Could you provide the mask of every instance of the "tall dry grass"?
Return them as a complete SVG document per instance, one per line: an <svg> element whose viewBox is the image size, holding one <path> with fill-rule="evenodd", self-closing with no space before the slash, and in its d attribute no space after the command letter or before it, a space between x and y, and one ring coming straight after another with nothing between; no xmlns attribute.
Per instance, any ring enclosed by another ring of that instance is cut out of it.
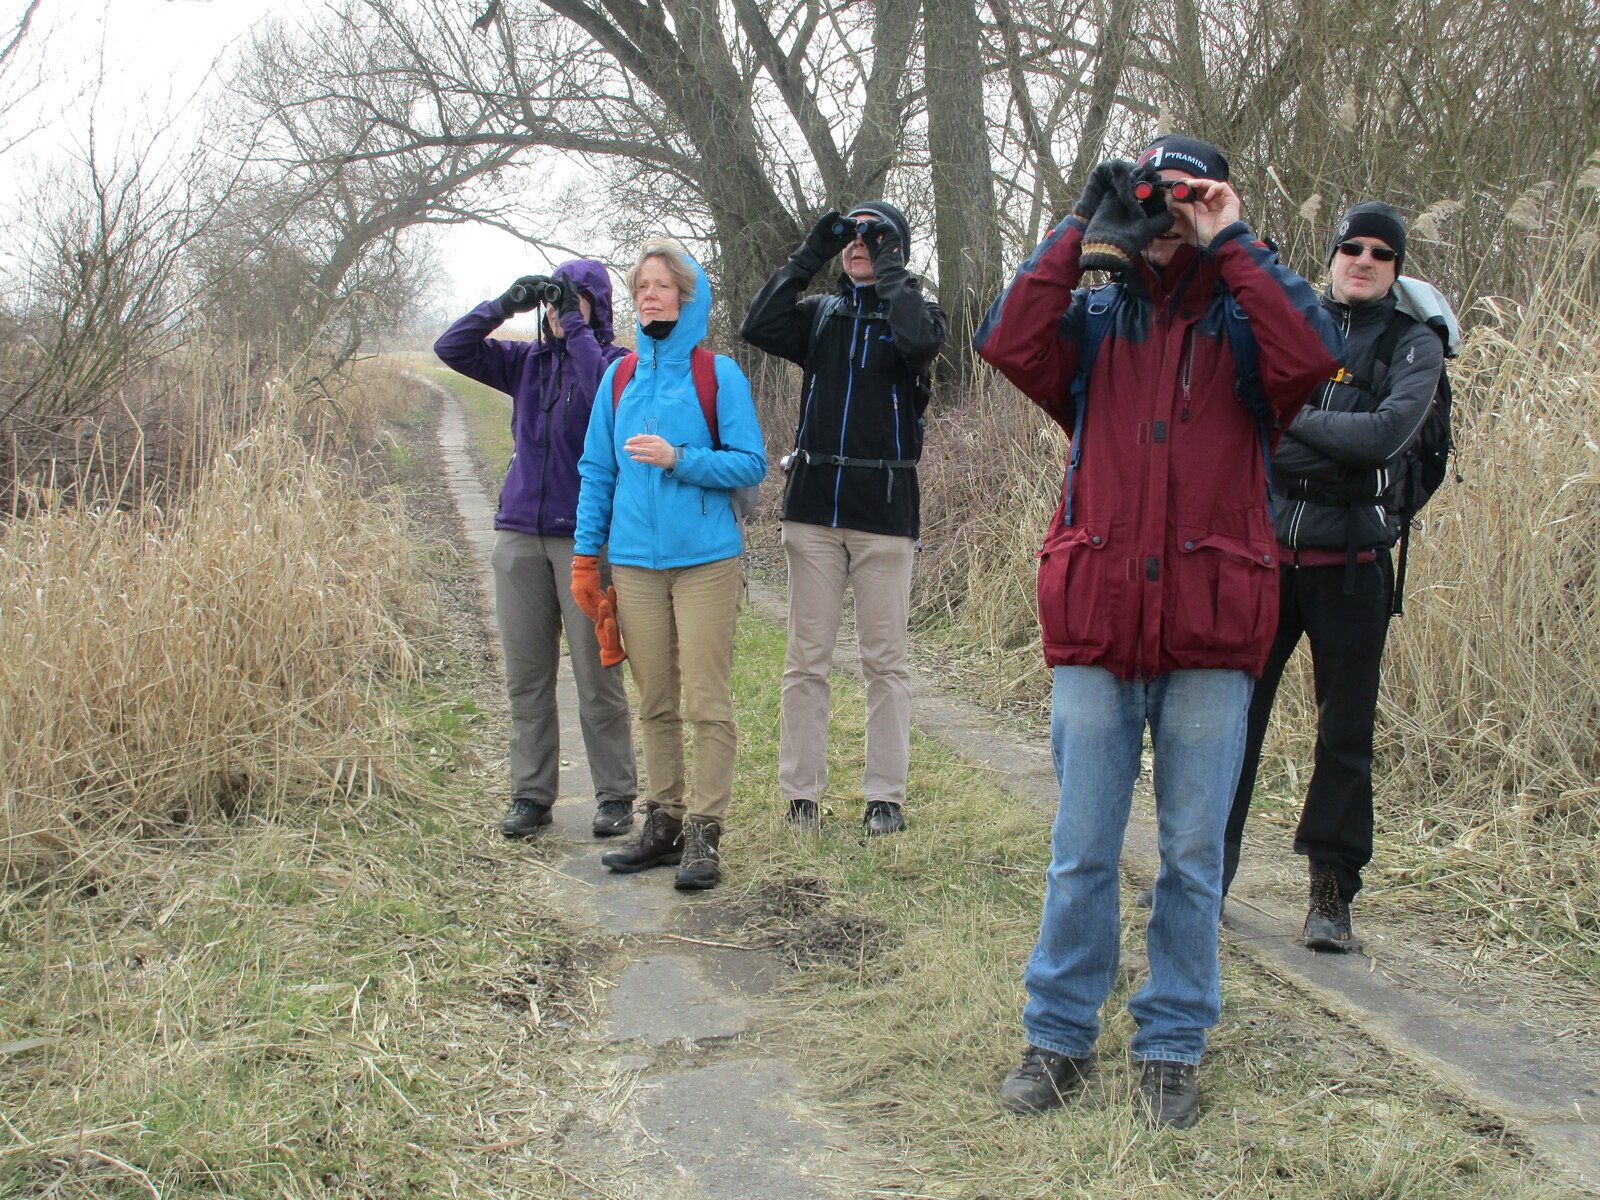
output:
<svg viewBox="0 0 1600 1200"><path fill-rule="evenodd" d="M1581 971L1600 977L1600 504L1600 307L1595 298L1596 236L1579 232L1544 256L1545 272L1525 304L1487 300L1468 316L1473 327L1451 372L1456 388L1460 481L1440 489L1413 539L1405 615L1393 622L1385 662L1379 733L1380 862L1400 885L1422 887L1458 875L1444 899L1478 915L1505 940L1554 946ZM922 636L943 647L974 690L991 702L1045 709L1050 688L1037 641L1034 553L1059 495L1065 441L1044 416L998 381L932 421L923 479L926 548L915 579ZM1268 743L1265 776L1287 771L1298 802L1311 758L1316 722L1308 659L1303 653L1285 677Z"/></svg>
<svg viewBox="0 0 1600 1200"><path fill-rule="evenodd" d="M252 799L405 785L403 734L383 703L387 687L412 682L418 666L401 617L426 608L403 511L395 494L373 494L291 429L293 407L283 404L247 434L218 449L206 470L166 508L150 501L127 509L107 490L64 499L33 483L24 515L0 527L0 793L0 862L11 865L92 845L103 828L152 819L200 819Z"/></svg>

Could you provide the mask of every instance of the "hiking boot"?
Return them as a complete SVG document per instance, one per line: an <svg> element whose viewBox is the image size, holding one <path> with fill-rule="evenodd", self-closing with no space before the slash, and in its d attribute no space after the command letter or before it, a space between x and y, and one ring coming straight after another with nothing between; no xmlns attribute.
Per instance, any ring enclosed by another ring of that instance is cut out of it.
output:
<svg viewBox="0 0 1600 1200"><path fill-rule="evenodd" d="M1357 946L1354 940L1349 906L1342 893L1333 867L1324 863L1312 862L1310 866L1310 904L1302 935L1303 943L1308 949L1339 953L1347 952Z"/></svg>
<svg viewBox="0 0 1600 1200"><path fill-rule="evenodd" d="M786 821L800 831L814 833L820 831L820 813L818 803L812 799L790 799Z"/></svg>
<svg viewBox="0 0 1600 1200"><path fill-rule="evenodd" d="M682 850L681 863L675 879L675 887L679 890L703 890L713 888L720 879L719 858L719 845L722 828L718 822L708 817L690 816L683 822Z"/></svg>
<svg viewBox="0 0 1600 1200"><path fill-rule="evenodd" d="M500 825L500 830L505 837L515 839L531 836L539 829L552 824L552 804L522 797L514 797Z"/></svg>
<svg viewBox="0 0 1600 1200"><path fill-rule="evenodd" d="M1004 1080L999 1095L1000 1106L1011 1112L1027 1114L1038 1113L1060 1105L1083 1086L1089 1069L1090 1058L1075 1058L1042 1049L1030 1044L1024 1047L1019 1063Z"/></svg>
<svg viewBox="0 0 1600 1200"><path fill-rule="evenodd" d="M619 835L627 831L633 825L633 809L631 801L620 799L599 799L592 825L592 831L595 837L609 837Z"/></svg>
<svg viewBox="0 0 1600 1200"><path fill-rule="evenodd" d="M620 849L606 852L601 858L602 865L616 873L632 873L656 866L677 864L682 856L683 844L683 824L681 820L670 815L657 805L647 804L643 825L636 841Z"/></svg>
<svg viewBox="0 0 1600 1200"><path fill-rule="evenodd" d="M864 812L863 823L866 835L870 837L896 833L905 830L905 821L899 804L886 801L869 801Z"/></svg>
<svg viewBox="0 0 1600 1200"><path fill-rule="evenodd" d="M1151 1127L1191 1128L1197 1121L1199 1114L1199 1097L1196 1080L1196 1068L1189 1064L1167 1060L1144 1060L1137 1100Z"/></svg>

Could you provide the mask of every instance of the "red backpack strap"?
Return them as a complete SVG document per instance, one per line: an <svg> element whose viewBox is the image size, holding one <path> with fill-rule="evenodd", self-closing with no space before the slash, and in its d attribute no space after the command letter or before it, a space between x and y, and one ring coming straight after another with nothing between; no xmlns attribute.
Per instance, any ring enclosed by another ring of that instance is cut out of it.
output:
<svg viewBox="0 0 1600 1200"><path fill-rule="evenodd" d="M691 352L691 371L702 412L711 436L713 450L721 448L717 415L717 403L718 385L716 375L716 354L702 347L696 346Z"/></svg>
<svg viewBox="0 0 1600 1200"><path fill-rule="evenodd" d="M638 354L630 352L618 359L613 375L612 395L613 399L613 410L615 411L626 386L631 379L637 367L639 359Z"/></svg>

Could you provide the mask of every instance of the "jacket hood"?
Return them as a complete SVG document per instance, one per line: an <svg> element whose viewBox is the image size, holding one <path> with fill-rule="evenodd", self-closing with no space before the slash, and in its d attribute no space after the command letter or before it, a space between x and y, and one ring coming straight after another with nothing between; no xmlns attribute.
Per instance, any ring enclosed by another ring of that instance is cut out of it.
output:
<svg viewBox="0 0 1600 1200"><path fill-rule="evenodd" d="M693 297L683 303L678 320L673 330L662 340L653 339L646 335L636 316L637 342L641 359L652 351L658 358L687 360L692 349L705 339L708 332L711 307L711 293L707 276L700 264L685 252L683 257L694 273L696 282Z"/></svg>
<svg viewBox="0 0 1600 1200"><path fill-rule="evenodd" d="M596 333L596 340L602 345L610 345L614 339L612 286L609 273L602 263L589 259L575 259L561 263L551 275L572 281L591 301L593 317L591 324Z"/></svg>

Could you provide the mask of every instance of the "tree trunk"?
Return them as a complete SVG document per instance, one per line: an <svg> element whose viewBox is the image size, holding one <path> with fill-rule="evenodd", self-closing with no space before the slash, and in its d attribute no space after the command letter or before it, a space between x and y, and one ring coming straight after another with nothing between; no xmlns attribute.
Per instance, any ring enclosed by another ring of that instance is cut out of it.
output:
<svg viewBox="0 0 1600 1200"><path fill-rule="evenodd" d="M933 186L940 302L951 322L941 373L960 379L972 369L971 337L982 314L999 290L1001 249L998 236L988 134L984 112L984 80L981 33L973 0L925 0L926 84L931 181Z"/></svg>

